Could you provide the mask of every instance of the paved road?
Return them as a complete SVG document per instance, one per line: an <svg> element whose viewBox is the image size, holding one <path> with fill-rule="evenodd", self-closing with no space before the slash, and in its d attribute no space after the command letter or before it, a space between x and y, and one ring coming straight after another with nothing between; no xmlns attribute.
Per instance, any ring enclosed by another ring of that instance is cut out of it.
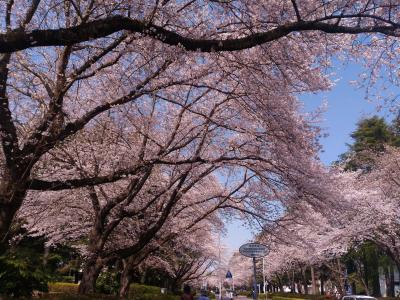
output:
<svg viewBox="0 0 400 300"><path fill-rule="evenodd" d="M233 298L235 299L233 300L251 300L251 298L247 298L246 296L238 296ZM227 300L230 298L227 298L223 297L222 300ZM219 297L215 298L218 299L218 298Z"/></svg>
<svg viewBox="0 0 400 300"><path fill-rule="evenodd" d="M237 296L233 298L235 299L233 300L250 300L253 298L249 298L245 296ZM227 300L230 298L227 298L223 297L222 300ZM218 295L217 298L215 299L218 299Z"/></svg>

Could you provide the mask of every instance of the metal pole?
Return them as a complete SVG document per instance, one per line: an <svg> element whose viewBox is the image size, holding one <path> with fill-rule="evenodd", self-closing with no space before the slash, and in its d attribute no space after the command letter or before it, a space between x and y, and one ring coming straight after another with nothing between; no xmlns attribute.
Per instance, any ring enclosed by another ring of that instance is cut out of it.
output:
<svg viewBox="0 0 400 300"><path fill-rule="evenodd" d="M262 260L262 264L263 280L263 290L264 294L266 293L265 280L265 260L263 256Z"/></svg>
<svg viewBox="0 0 400 300"><path fill-rule="evenodd" d="M253 259L253 269L254 275L253 273L254 277L253 290L253 299L256 300L257 300L258 296L257 293L257 289L256 272L256 260L254 256Z"/></svg>
<svg viewBox="0 0 400 300"><path fill-rule="evenodd" d="M217 297L221 300L222 298L222 289L221 272L221 234L219 230L218 239L219 257L219 268L218 272L219 284L219 297Z"/></svg>
<svg viewBox="0 0 400 300"><path fill-rule="evenodd" d="M263 256L263 290L265 295L265 299L267 300L268 299L267 296L266 278L265 273L265 259Z"/></svg>

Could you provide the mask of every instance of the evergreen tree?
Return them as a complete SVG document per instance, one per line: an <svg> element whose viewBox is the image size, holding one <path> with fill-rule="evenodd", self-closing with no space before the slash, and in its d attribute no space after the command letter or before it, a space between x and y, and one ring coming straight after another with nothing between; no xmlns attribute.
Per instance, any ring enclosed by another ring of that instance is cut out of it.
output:
<svg viewBox="0 0 400 300"><path fill-rule="evenodd" d="M373 116L373 117L360 120L357 124L357 128L351 135L355 143L348 145L349 150L340 156L338 164L343 164L345 169L354 171L360 169L366 171L372 170L374 163L374 158L384 152L386 145L395 146L400 146L400 134L399 136L400 128L400 121L397 117L391 126L387 124L384 118Z"/></svg>

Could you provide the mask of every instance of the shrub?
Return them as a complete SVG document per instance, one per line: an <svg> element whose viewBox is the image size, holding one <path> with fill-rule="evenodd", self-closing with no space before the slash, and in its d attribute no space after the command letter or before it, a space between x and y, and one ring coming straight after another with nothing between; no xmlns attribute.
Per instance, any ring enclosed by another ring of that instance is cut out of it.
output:
<svg viewBox="0 0 400 300"><path fill-rule="evenodd" d="M303 294L283 293L269 293L268 295L274 300L287 300L285 299L294 300L301 300L305 299L316 300L331 300L336 299L332 296L324 295L312 295L308 294L308 295Z"/></svg>
<svg viewBox="0 0 400 300"><path fill-rule="evenodd" d="M110 272L106 271L101 273L96 282L96 291L99 293L116 295L118 292L120 284L120 282L118 274L114 272Z"/></svg>
<svg viewBox="0 0 400 300"><path fill-rule="evenodd" d="M251 298L252 298L253 294L252 295L252 291L250 291L242 290L237 293L239 296L245 296Z"/></svg>
<svg viewBox="0 0 400 300"><path fill-rule="evenodd" d="M153 295L161 294L161 288L159 287L146 285L134 283L130 285L130 292L133 294L143 295L146 294L155 294Z"/></svg>
<svg viewBox="0 0 400 300"><path fill-rule="evenodd" d="M84 300L101 299L105 299L110 300L119 299L116 296L100 294L80 295L77 294L78 290L78 284L62 282L56 282L52 283L49 283L49 294L44 295L42 299L51 300L76 300L80 299ZM179 296L161 294L161 290L159 287L137 284L132 284L130 287L130 294L129 299L134 300L179 300Z"/></svg>
<svg viewBox="0 0 400 300"><path fill-rule="evenodd" d="M11 297L30 297L34 290L45 292L49 291L48 290L47 282L49 278L41 267L41 264L37 265L33 264L29 259L29 257L22 257L12 254L7 254L9 255L0 256L0 295L5 295Z"/></svg>
<svg viewBox="0 0 400 300"><path fill-rule="evenodd" d="M144 285L134 283L130 287L130 294L129 299L136 300L178 300L179 298L180 297L170 294L161 294L161 289L160 287Z"/></svg>

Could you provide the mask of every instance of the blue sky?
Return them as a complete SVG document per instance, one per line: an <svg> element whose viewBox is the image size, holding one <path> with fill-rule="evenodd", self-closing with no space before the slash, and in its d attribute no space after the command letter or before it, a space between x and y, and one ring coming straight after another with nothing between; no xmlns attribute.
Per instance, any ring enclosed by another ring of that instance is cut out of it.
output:
<svg viewBox="0 0 400 300"><path fill-rule="evenodd" d="M320 154L321 161L327 165L336 160L340 154L347 150L346 144L350 144L352 141L350 134L355 130L357 122L363 118L372 116L376 114L389 118L391 116L386 112L377 112L376 107L376 103L370 103L365 99L366 91L363 89L357 89L349 82L357 79L362 70L359 66L353 65L343 66L337 63L334 69L338 80L333 88L327 92L310 95L304 95L300 97L304 104L304 111L306 112L315 110L318 107L325 101L327 102L327 108L324 114L320 125L323 130L328 136L320 140L324 150ZM223 241L232 251L237 250L241 244L251 240L252 236L251 232L239 221L233 221L227 227L227 233Z"/></svg>

